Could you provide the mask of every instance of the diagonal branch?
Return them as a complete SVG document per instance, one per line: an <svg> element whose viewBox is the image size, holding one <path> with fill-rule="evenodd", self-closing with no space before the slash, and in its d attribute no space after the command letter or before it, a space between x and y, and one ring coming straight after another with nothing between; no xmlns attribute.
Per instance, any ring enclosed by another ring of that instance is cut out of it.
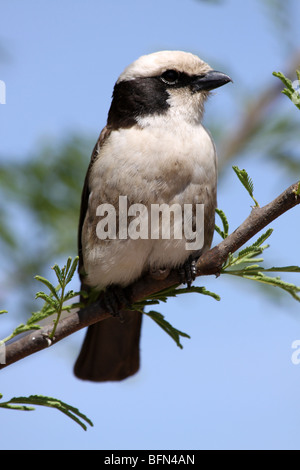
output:
<svg viewBox="0 0 300 470"><path fill-rule="evenodd" d="M235 252L251 239L257 233L281 215L300 203L300 198L297 194L299 183L294 183L273 201L263 207L254 207L246 220L231 234L219 244L202 255L197 264L197 276L210 275L218 275L229 254ZM53 328L52 324L46 326L11 343L6 346L6 364L0 364L0 369L5 367L36 352L46 348L79 330L92 324L110 317L101 299L96 302L76 312L61 320L58 324L54 338L50 340L49 335ZM136 302L146 298L151 294L180 283L179 274L174 269L165 280L158 280L146 275L131 285L132 301Z"/></svg>

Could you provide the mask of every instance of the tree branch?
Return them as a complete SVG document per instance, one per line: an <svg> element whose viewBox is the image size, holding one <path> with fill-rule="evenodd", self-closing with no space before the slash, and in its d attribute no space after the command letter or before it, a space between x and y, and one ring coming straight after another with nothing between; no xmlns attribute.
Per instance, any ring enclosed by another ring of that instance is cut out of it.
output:
<svg viewBox="0 0 300 470"><path fill-rule="evenodd" d="M224 240L201 256L197 264L197 276L219 274L230 253L234 253L253 237L257 233L281 215L300 203L300 197L296 194L299 184L295 182L278 197L264 207L254 207L246 220L231 234ZM102 299L59 321L53 341L49 339L49 335L53 328L52 324L48 325L25 336L11 343L6 346L6 364L0 364L1 369L36 352L46 348L79 330L92 324L110 317L110 315L105 308ZM152 294L180 283L178 271L173 270L165 280L154 279L147 275L137 281L130 286L133 303L146 298Z"/></svg>

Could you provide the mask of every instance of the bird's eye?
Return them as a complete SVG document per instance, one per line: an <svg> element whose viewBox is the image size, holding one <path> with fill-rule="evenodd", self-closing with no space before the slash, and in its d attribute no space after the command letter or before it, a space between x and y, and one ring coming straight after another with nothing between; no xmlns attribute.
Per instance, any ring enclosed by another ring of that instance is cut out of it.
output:
<svg viewBox="0 0 300 470"><path fill-rule="evenodd" d="M161 76L161 80L170 85L173 85L178 81L179 77L179 72L178 72L175 70L166 70Z"/></svg>

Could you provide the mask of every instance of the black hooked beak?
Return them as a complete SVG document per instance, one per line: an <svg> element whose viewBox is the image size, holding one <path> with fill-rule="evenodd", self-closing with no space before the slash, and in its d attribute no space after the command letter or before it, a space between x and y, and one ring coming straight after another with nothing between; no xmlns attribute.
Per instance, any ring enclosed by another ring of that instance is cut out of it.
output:
<svg viewBox="0 0 300 470"><path fill-rule="evenodd" d="M191 84L191 88L193 92L204 91L210 91L214 89L218 88L232 81L232 79L227 75L221 72L215 71L213 70L201 75L195 77Z"/></svg>

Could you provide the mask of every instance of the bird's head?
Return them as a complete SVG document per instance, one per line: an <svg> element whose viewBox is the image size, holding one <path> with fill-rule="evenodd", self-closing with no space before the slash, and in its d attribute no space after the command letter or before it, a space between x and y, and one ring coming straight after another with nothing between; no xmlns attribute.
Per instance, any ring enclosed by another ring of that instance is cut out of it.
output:
<svg viewBox="0 0 300 470"><path fill-rule="evenodd" d="M190 53L179 51L161 51L142 56L126 68L115 83L112 102L108 117L108 123L112 128L129 127L136 124L144 127L152 124L158 117L162 117L166 120L183 119L193 123L201 122L204 103L210 91L232 81L228 75L214 70L197 56Z"/></svg>

